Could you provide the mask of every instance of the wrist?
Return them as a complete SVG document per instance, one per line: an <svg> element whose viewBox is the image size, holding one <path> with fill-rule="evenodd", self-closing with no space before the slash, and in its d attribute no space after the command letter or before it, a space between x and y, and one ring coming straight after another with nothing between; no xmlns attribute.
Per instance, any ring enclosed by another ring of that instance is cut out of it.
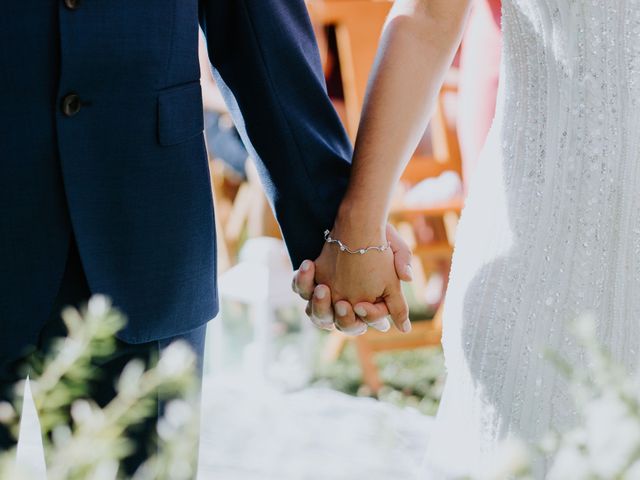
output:
<svg viewBox="0 0 640 480"><path fill-rule="evenodd" d="M370 206L364 205L346 199L342 203L338 211L335 222L332 229L332 235L346 243L350 243L359 248L374 245L380 245L386 243L386 214L376 212L370 208Z"/></svg>

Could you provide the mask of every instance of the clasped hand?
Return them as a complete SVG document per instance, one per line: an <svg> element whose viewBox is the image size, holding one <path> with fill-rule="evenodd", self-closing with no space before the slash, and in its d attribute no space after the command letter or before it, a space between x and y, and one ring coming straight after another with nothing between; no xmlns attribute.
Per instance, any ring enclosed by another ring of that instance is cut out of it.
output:
<svg viewBox="0 0 640 480"><path fill-rule="evenodd" d="M412 329L408 316L408 307L401 288L401 280L412 281L411 263L411 252L394 228L387 224L386 239L392 248L382 251L372 251L362 255L343 252L337 245L326 243L320 255L315 261L305 260L294 276L293 289L302 297L308 301L307 314L315 325L326 330L337 329L349 335L360 335L365 333L369 327L385 332L391 328L389 317L400 331L407 333Z"/></svg>

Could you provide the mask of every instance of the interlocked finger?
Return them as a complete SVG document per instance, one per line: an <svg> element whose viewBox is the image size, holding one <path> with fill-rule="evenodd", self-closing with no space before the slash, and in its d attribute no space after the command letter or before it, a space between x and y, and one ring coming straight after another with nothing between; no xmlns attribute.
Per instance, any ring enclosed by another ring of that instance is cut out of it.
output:
<svg viewBox="0 0 640 480"><path fill-rule="evenodd" d="M345 301L338 301L334 306L336 328L347 335L354 336L358 336L364 334L367 330L367 325L355 315L351 304Z"/></svg>

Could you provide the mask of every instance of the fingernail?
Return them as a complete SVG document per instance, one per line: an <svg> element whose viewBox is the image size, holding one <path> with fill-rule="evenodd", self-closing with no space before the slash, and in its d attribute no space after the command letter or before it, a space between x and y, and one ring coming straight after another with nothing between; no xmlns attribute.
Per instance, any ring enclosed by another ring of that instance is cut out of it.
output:
<svg viewBox="0 0 640 480"><path fill-rule="evenodd" d="M383 318L372 322L368 322L368 325L373 328L381 332L386 332L391 328L391 324L387 318Z"/></svg>
<svg viewBox="0 0 640 480"><path fill-rule="evenodd" d="M326 295L326 292L324 288L320 286L317 286L314 290L314 296L319 299L324 299Z"/></svg>
<svg viewBox="0 0 640 480"><path fill-rule="evenodd" d="M406 319L402 325L402 330L404 333L408 333L411 331L412 327L411 323L409 319Z"/></svg>
<svg viewBox="0 0 640 480"><path fill-rule="evenodd" d="M316 324L321 328L325 330L332 330L335 326L333 319L329 318L317 318L316 316Z"/></svg>
<svg viewBox="0 0 640 480"><path fill-rule="evenodd" d="M360 317L366 317L367 313L366 309L365 308L361 306L358 306L354 308L354 312Z"/></svg>
<svg viewBox="0 0 640 480"><path fill-rule="evenodd" d="M407 276L411 279L413 279L413 270L411 265L409 264L407 264L405 268L405 272Z"/></svg>
<svg viewBox="0 0 640 480"><path fill-rule="evenodd" d="M304 272L308 271L310 269L311 263L309 260L305 260L301 265L300 269Z"/></svg>
<svg viewBox="0 0 640 480"><path fill-rule="evenodd" d="M336 323L336 328L337 326L338 330L347 335L352 336L360 336L366 333L368 327L364 324L358 324L355 326L348 328L342 328L338 325Z"/></svg>
<svg viewBox="0 0 640 480"><path fill-rule="evenodd" d="M335 307L336 314L339 316L345 316L347 313L347 307L342 304L337 304Z"/></svg>

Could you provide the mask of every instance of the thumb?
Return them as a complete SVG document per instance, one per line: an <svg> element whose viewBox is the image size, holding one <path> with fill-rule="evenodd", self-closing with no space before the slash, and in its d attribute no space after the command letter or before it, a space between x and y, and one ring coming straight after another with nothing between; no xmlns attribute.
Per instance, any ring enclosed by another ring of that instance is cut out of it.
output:
<svg viewBox="0 0 640 480"><path fill-rule="evenodd" d="M393 322L398 329L399 330L404 333L409 333L411 330L411 323L409 319L409 309L407 303L399 286L385 296L385 302Z"/></svg>
<svg viewBox="0 0 640 480"><path fill-rule="evenodd" d="M394 264L397 276L401 281L410 282L413 280L413 274L411 266L412 254L409 247L397 231L391 224L387 224L387 239L390 244L394 257Z"/></svg>
<svg viewBox="0 0 640 480"><path fill-rule="evenodd" d="M295 272L292 283L292 287L293 291L300 295L304 300L311 300L314 290L316 286L315 281L315 265L313 261L309 260L305 260L301 265L299 269Z"/></svg>

